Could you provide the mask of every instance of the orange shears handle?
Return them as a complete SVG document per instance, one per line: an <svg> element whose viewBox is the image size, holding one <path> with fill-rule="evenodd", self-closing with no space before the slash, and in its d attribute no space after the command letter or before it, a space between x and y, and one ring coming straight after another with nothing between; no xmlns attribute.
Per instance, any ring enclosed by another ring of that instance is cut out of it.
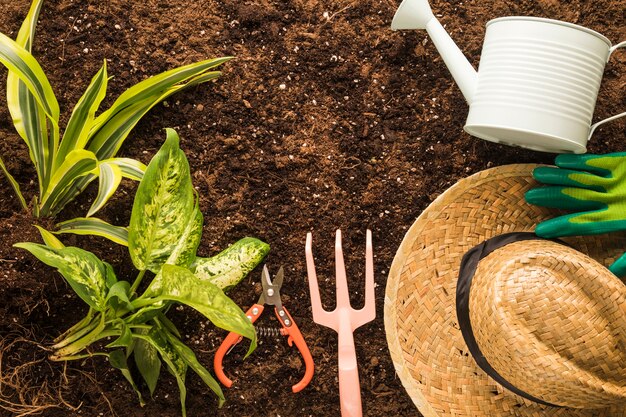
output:
<svg viewBox="0 0 626 417"><path fill-rule="evenodd" d="M229 388L232 386L232 381L224 374L222 362L224 357L230 350L234 346L242 340L242 336L234 332L230 332L219 347L214 358L214 370L219 381L225 386ZM263 305L255 304L250 307L246 313L246 315L251 321L253 324L260 316L264 309Z"/></svg>
<svg viewBox="0 0 626 417"><path fill-rule="evenodd" d="M294 342L302 357L305 364L305 374L301 380L296 384L292 386L292 391L296 393L301 391L308 385L312 378L314 373L314 363L308 347L297 325L285 307L282 308L291 324L287 327L284 323L286 319L280 316L276 310L275 311L277 317L283 326L283 328L288 336L288 343L291 347Z"/></svg>

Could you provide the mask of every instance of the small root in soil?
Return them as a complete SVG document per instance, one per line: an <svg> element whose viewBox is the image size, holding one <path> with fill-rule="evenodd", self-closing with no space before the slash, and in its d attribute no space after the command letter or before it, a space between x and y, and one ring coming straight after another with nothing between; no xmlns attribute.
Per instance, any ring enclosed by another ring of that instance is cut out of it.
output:
<svg viewBox="0 0 626 417"><path fill-rule="evenodd" d="M17 417L41 414L45 410L53 408L75 411L82 405L75 406L67 402L63 397L63 393L69 391L69 386L65 368L63 372L55 371L48 362L46 356L48 350L39 342L32 339L32 332L22 327L21 332L15 332L0 338L0 409L8 411Z"/></svg>

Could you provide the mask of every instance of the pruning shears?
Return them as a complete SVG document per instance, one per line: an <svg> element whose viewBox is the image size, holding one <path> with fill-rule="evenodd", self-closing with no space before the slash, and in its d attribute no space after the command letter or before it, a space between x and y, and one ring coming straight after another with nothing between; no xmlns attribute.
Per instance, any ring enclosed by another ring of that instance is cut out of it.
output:
<svg viewBox="0 0 626 417"><path fill-rule="evenodd" d="M284 272L282 266L272 282L266 264L262 271L262 279L261 279L263 291L256 304L252 305L245 314L253 323L262 315L265 305L274 306L274 311L277 318L281 325L279 333L284 336L288 336L288 343L290 347L295 343L303 359L305 366L305 375L298 383L292 386L292 391L296 393L304 389L312 379L314 371L314 363L311 354L305 341L297 325L285 307L283 307L280 295L280 289L282 285L284 277ZM218 379L223 385L229 388L232 386L232 381L224 374L222 362L225 355L242 340L242 336L234 332L230 332L224 340L215 354L214 363L214 369Z"/></svg>

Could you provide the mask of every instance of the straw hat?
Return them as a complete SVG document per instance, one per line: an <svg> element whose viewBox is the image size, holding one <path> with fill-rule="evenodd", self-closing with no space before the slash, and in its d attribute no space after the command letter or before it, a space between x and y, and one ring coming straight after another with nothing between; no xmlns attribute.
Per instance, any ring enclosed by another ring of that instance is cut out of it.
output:
<svg viewBox="0 0 626 417"><path fill-rule="evenodd" d="M442 194L419 216L406 235L393 261L387 284L385 300L385 327L392 358L400 380L424 417L439 416L626 416L626 285L605 268L626 250L626 234L570 238L559 241L540 240L534 234L513 232L531 232L537 223L557 215L555 211L526 204L523 193L538 184L530 177L534 164L504 166L483 171L460 181Z"/></svg>

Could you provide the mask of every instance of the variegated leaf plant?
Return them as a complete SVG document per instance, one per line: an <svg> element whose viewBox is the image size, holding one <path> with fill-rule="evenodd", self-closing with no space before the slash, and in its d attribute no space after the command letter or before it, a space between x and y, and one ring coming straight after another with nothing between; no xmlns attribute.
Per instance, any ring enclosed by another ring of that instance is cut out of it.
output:
<svg viewBox="0 0 626 417"><path fill-rule="evenodd" d="M31 54L36 25L43 0L34 0L15 41L0 32L0 62L8 68L7 87L7 103L16 130L26 143L38 178L39 195L33 198L33 213L37 216L53 216L57 214L95 179L99 178L99 192L86 217L92 216L105 204L117 188L122 178L140 180L145 170L145 165L133 159L116 157L117 152L131 131L142 117L153 107L171 95L183 89L218 78L222 74L214 69L231 58L229 57L206 60L174 69L146 79L122 93L110 108L96 116L99 107L106 94L108 79L106 60L93 78L87 89L74 108L70 118L61 137L59 124L60 114L59 105L51 86L41 66ZM0 157L0 168L8 180L24 208L28 210L28 205L15 178L9 172Z"/></svg>
<svg viewBox="0 0 626 417"><path fill-rule="evenodd" d="M130 256L138 271L135 281L118 279L112 267L89 252L75 247L67 247L53 234L39 227L44 244L25 242L14 245L28 251L43 262L57 269L76 293L90 307L85 317L55 340L51 360L65 361L101 355L108 357L110 364L121 371L138 395L140 403L145 404L138 385L134 381L127 362L131 355L151 394L155 390L163 363L177 380L183 412L185 416L185 374L190 367L218 395L220 404L225 400L220 386L205 367L200 363L191 349L183 343L176 327L166 316L167 309L174 303L187 305L201 313L218 327L235 332L251 340L249 353L256 347L256 336L254 328L241 309L222 291L238 282L260 263L270 249L267 244L255 238L244 238L212 258L198 258L196 253L202 234L203 218L192 186L188 161L179 146L179 138L174 130L167 129L167 139L148 166L138 187L128 228L119 228L117 238L128 246ZM142 280L151 275L151 280L140 293ZM103 347L101 340L114 339Z"/></svg>

